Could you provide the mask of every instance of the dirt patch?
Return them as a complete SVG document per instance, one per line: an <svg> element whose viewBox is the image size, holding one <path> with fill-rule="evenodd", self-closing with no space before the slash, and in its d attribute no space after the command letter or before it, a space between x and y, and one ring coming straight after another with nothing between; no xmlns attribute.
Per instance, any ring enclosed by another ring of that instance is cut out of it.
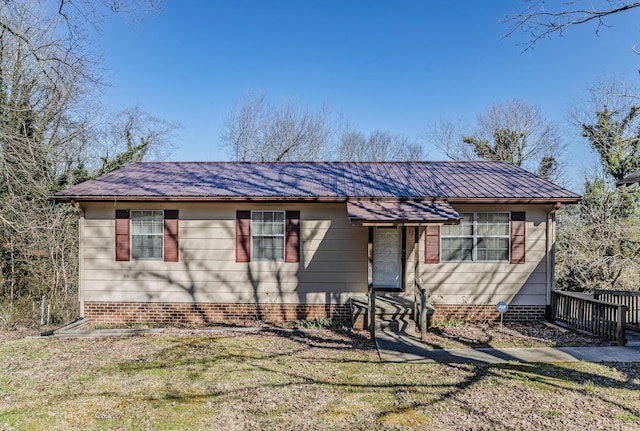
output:
<svg viewBox="0 0 640 431"><path fill-rule="evenodd" d="M614 343L549 324L545 322L533 322L525 324L512 323L501 326L499 323L467 324L433 327L429 329L426 342L427 346L434 349L477 348L534 347L554 347L601 346L614 345Z"/></svg>
<svg viewBox="0 0 640 431"><path fill-rule="evenodd" d="M566 329L543 322L532 322L527 324L508 323L503 326L497 323L467 324L431 327L427 335L426 346L433 349L476 348L492 347L496 348L513 347L549 347L604 346L616 344L598 338ZM165 329L164 334L177 337L201 336L218 333L228 336L241 335L243 331L251 331L254 327L263 332L278 332L280 336L295 338L302 334L312 335L326 343L335 340L342 342L347 337L355 343L352 347L360 348L371 341L368 331L356 331L349 328L329 328L295 329L296 325L290 322L286 323L265 324L264 322L243 322L242 325L222 325L211 327L170 327ZM34 327L17 326L9 329L0 329L0 343L32 336L39 336L41 332L59 328L54 326ZM416 333L411 335L420 336ZM128 328L124 326L117 328Z"/></svg>
<svg viewBox="0 0 640 431"><path fill-rule="evenodd" d="M34 336L39 336L42 332L57 328L53 326L31 327L17 325L17 326L8 327L4 327L0 328L0 343L24 338Z"/></svg>

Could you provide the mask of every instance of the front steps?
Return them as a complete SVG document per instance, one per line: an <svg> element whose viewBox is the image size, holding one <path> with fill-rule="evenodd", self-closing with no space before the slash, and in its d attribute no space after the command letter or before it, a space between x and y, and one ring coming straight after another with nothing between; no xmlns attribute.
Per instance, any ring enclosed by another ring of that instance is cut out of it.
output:
<svg viewBox="0 0 640 431"><path fill-rule="evenodd" d="M414 307L414 302L406 298L393 296L376 295L375 308L376 319L397 321L401 329L404 331L413 319ZM353 296L350 300L352 323L354 329L361 330L365 330L369 328L369 305L367 296Z"/></svg>

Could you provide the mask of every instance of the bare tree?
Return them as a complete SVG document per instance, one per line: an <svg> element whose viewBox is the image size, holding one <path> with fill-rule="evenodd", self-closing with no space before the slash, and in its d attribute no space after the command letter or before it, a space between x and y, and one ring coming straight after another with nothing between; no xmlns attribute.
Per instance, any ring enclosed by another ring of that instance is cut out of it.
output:
<svg viewBox="0 0 640 431"><path fill-rule="evenodd" d="M637 212L638 189L612 189L611 185L603 178L598 178L586 182L584 198L578 207L563 209L558 218L558 230L556 275L558 287L564 290L590 290L603 288L629 290L636 290L640 279L640 223Z"/></svg>
<svg viewBox="0 0 640 431"><path fill-rule="evenodd" d="M406 136L380 130L376 130L366 136L361 132L353 130L348 130L342 134L338 148L337 155L338 159L349 161L406 161L423 160L425 156L423 147L413 140Z"/></svg>
<svg viewBox="0 0 640 431"><path fill-rule="evenodd" d="M103 123L99 125L97 134L98 140L93 147L97 149L94 161L100 160L100 165L88 166L93 168L93 176L99 176L117 169L127 164L147 160L163 160L167 158L176 138L175 131L182 127L180 123L159 118L148 113L139 106L134 106L109 115Z"/></svg>
<svg viewBox="0 0 640 431"><path fill-rule="evenodd" d="M221 137L223 146L231 159L238 161L310 161L323 159L333 133L333 126L329 110L325 107L315 111L289 101L278 103L270 101L264 94L248 93L232 111L225 122L224 131Z"/></svg>
<svg viewBox="0 0 640 431"><path fill-rule="evenodd" d="M528 5L524 10L509 14L502 22L508 25L508 30L504 37L509 37L518 32L523 32L531 38L524 44L524 51L531 49L539 40L549 38L555 34L562 36L566 30L582 24L596 23L596 35L602 27L609 27L604 20L612 15L627 12L640 7L640 2L621 0L567 0L552 2L541 0L527 0ZM639 52L633 47L634 51Z"/></svg>
<svg viewBox="0 0 640 431"><path fill-rule="evenodd" d="M463 118L459 117L454 120L441 118L437 121L428 126L427 130L423 137L426 140L431 143L443 153L447 157L453 160L475 160L477 157L472 148L464 144L464 137L471 135L471 126Z"/></svg>
<svg viewBox="0 0 640 431"><path fill-rule="evenodd" d="M325 106L316 111L289 101L277 103L268 99L266 95L259 93L247 93L231 112L225 122L221 141L230 159L238 161L304 161L327 160L375 161L394 160L422 160L425 156L423 147L417 141L400 134L377 130L366 136L349 125L347 120L341 117L335 118Z"/></svg>
<svg viewBox="0 0 640 431"><path fill-rule="evenodd" d="M562 156L564 148L557 126L543 117L537 105L528 104L516 98L505 103L497 103L476 117L475 127L468 126L459 120L455 122L442 120L431 127L427 135L437 147L453 160L472 160L477 159L507 161L551 180L557 180L561 174Z"/></svg>
<svg viewBox="0 0 640 431"><path fill-rule="evenodd" d="M102 0L91 2L87 0L50 2L46 0L13 0L0 2L0 315L20 316L19 307L45 295L52 306L53 319L60 320L73 316L76 305L75 295L77 284L77 243L76 218L70 206L54 205L46 199L60 187L66 185L71 171L76 171L89 155L86 151L98 124L89 109L102 85L97 57L86 41L84 31L89 26L99 27L100 18L94 14L98 8L108 14L111 9L118 14L123 6L139 10L145 2L134 0L113 3Z"/></svg>
<svg viewBox="0 0 640 431"><path fill-rule="evenodd" d="M598 154L601 165L610 180L620 180L626 176L640 169L640 96L640 91L634 82L613 77L599 81L589 87L584 97L576 101L571 111L570 116L573 122L587 140L592 149Z"/></svg>

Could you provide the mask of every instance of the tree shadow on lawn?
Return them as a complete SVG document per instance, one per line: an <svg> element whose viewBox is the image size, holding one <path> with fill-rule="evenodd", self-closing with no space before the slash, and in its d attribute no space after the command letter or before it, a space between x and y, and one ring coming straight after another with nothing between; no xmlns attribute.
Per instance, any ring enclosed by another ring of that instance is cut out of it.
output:
<svg viewBox="0 0 640 431"><path fill-rule="evenodd" d="M614 345L614 342L606 341L587 334L580 334L576 332L540 322L533 322L526 324L505 323L503 326L493 322L491 323L465 324L458 326L435 326L428 329L425 345L431 349L456 348L475 348L518 347L554 347L601 346Z"/></svg>
<svg viewBox="0 0 640 431"><path fill-rule="evenodd" d="M587 394L598 399L606 405L617 408L637 421L640 416L640 406L625 405L612 397L608 397L603 393L599 393L598 388L609 389L625 389L631 391L640 390L640 364L601 363L601 365L617 370L625 376L626 380L619 380L598 374L576 370L560 363L556 364L542 363L503 363L488 365L450 364L446 366L451 370L473 370L468 377L456 383L448 385L445 390L433 398L420 402L412 402L402 407L403 410L409 409L416 410L423 408L427 408L439 403L445 403L453 399L462 406L464 411L468 414L472 414L483 418L483 427L511 429L511 425L491 417L488 417L484 408L480 409L459 395L466 391L473 391L474 387L481 386L483 382L495 378L501 379L502 384L515 384L520 385L523 380L534 383L543 391L558 391L564 394ZM395 406L394 409L380 412L377 417L382 417L399 410ZM593 384L593 388L590 392L585 388L589 384Z"/></svg>
<svg viewBox="0 0 640 431"><path fill-rule="evenodd" d="M351 392L370 393L388 389L396 394L421 394L424 401L415 396L411 402L399 402L391 408L377 411L377 417L382 418L401 409L425 409L455 398L457 403L466 404L457 395L473 390L489 380L498 379L503 385L520 386L525 382L542 390L585 395L587 382L595 387L588 396L634 417L640 417L640 407L625 405L599 389L626 389L632 391L640 391L640 364L601 364L621 376L616 378L590 371L582 371L567 364L506 363L487 365L461 364L398 364L382 363L366 358L348 358L335 354L346 349L369 354L373 345L364 335L349 331L341 332L339 339L325 337L321 331L294 331L270 330L260 334L250 334L256 339L240 341L245 334L172 338L169 346L131 361L125 361L118 364L119 371L130 373L143 372L165 369L176 372L183 368L189 372L189 380L200 384L198 391L173 385L162 397L177 402L188 402L206 399L223 399L227 402L242 401L248 394L258 394L266 390L279 390L283 388L342 387ZM219 385L219 381L212 381L208 371L223 364L227 368L225 372L231 382L235 373L236 384ZM509 428L508 424L487 416L486 412L469 403L463 407L474 414L484 418L489 426ZM331 371L336 367L347 367L354 375L332 375ZM260 378L244 381L243 373L259 373ZM230 343L228 339L238 338L239 343Z"/></svg>
<svg viewBox="0 0 640 431"><path fill-rule="evenodd" d="M270 328L253 331L222 331L212 334L170 338L170 345L159 351L139 356L136 360L119 363L118 368L122 371L141 371L174 366L178 367L197 364L211 364L222 361L273 360L282 357L292 357L309 351L321 349L327 351L341 352L347 349L354 352L371 353L377 352L376 347L366 333L348 329L314 330L291 330ZM289 348L281 352L275 351L272 343L254 342L239 346L228 346L227 339L246 339L246 336L252 336L257 340L281 340L290 342ZM324 356L317 356L312 360L343 363L358 362L367 363L372 361L361 359L334 359ZM330 338L322 335L331 334Z"/></svg>

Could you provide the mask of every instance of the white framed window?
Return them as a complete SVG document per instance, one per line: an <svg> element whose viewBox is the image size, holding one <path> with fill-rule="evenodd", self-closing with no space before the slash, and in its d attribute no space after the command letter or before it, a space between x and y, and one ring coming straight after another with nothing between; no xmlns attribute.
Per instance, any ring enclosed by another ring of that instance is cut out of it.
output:
<svg viewBox="0 0 640 431"><path fill-rule="evenodd" d="M465 261L470 262L509 261L510 239L510 212L477 212L475 213L461 213L462 219L459 225L443 225L441 233L441 260L447 262Z"/></svg>
<svg viewBox="0 0 640 431"><path fill-rule="evenodd" d="M252 211L251 214L252 260L271 260L280 261L284 260L285 248L285 211Z"/></svg>
<svg viewBox="0 0 640 431"><path fill-rule="evenodd" d="M130 214L131 230L131 259L144 260L163 259L164 220L164 211L160 210L131 210Z"/></svg>

